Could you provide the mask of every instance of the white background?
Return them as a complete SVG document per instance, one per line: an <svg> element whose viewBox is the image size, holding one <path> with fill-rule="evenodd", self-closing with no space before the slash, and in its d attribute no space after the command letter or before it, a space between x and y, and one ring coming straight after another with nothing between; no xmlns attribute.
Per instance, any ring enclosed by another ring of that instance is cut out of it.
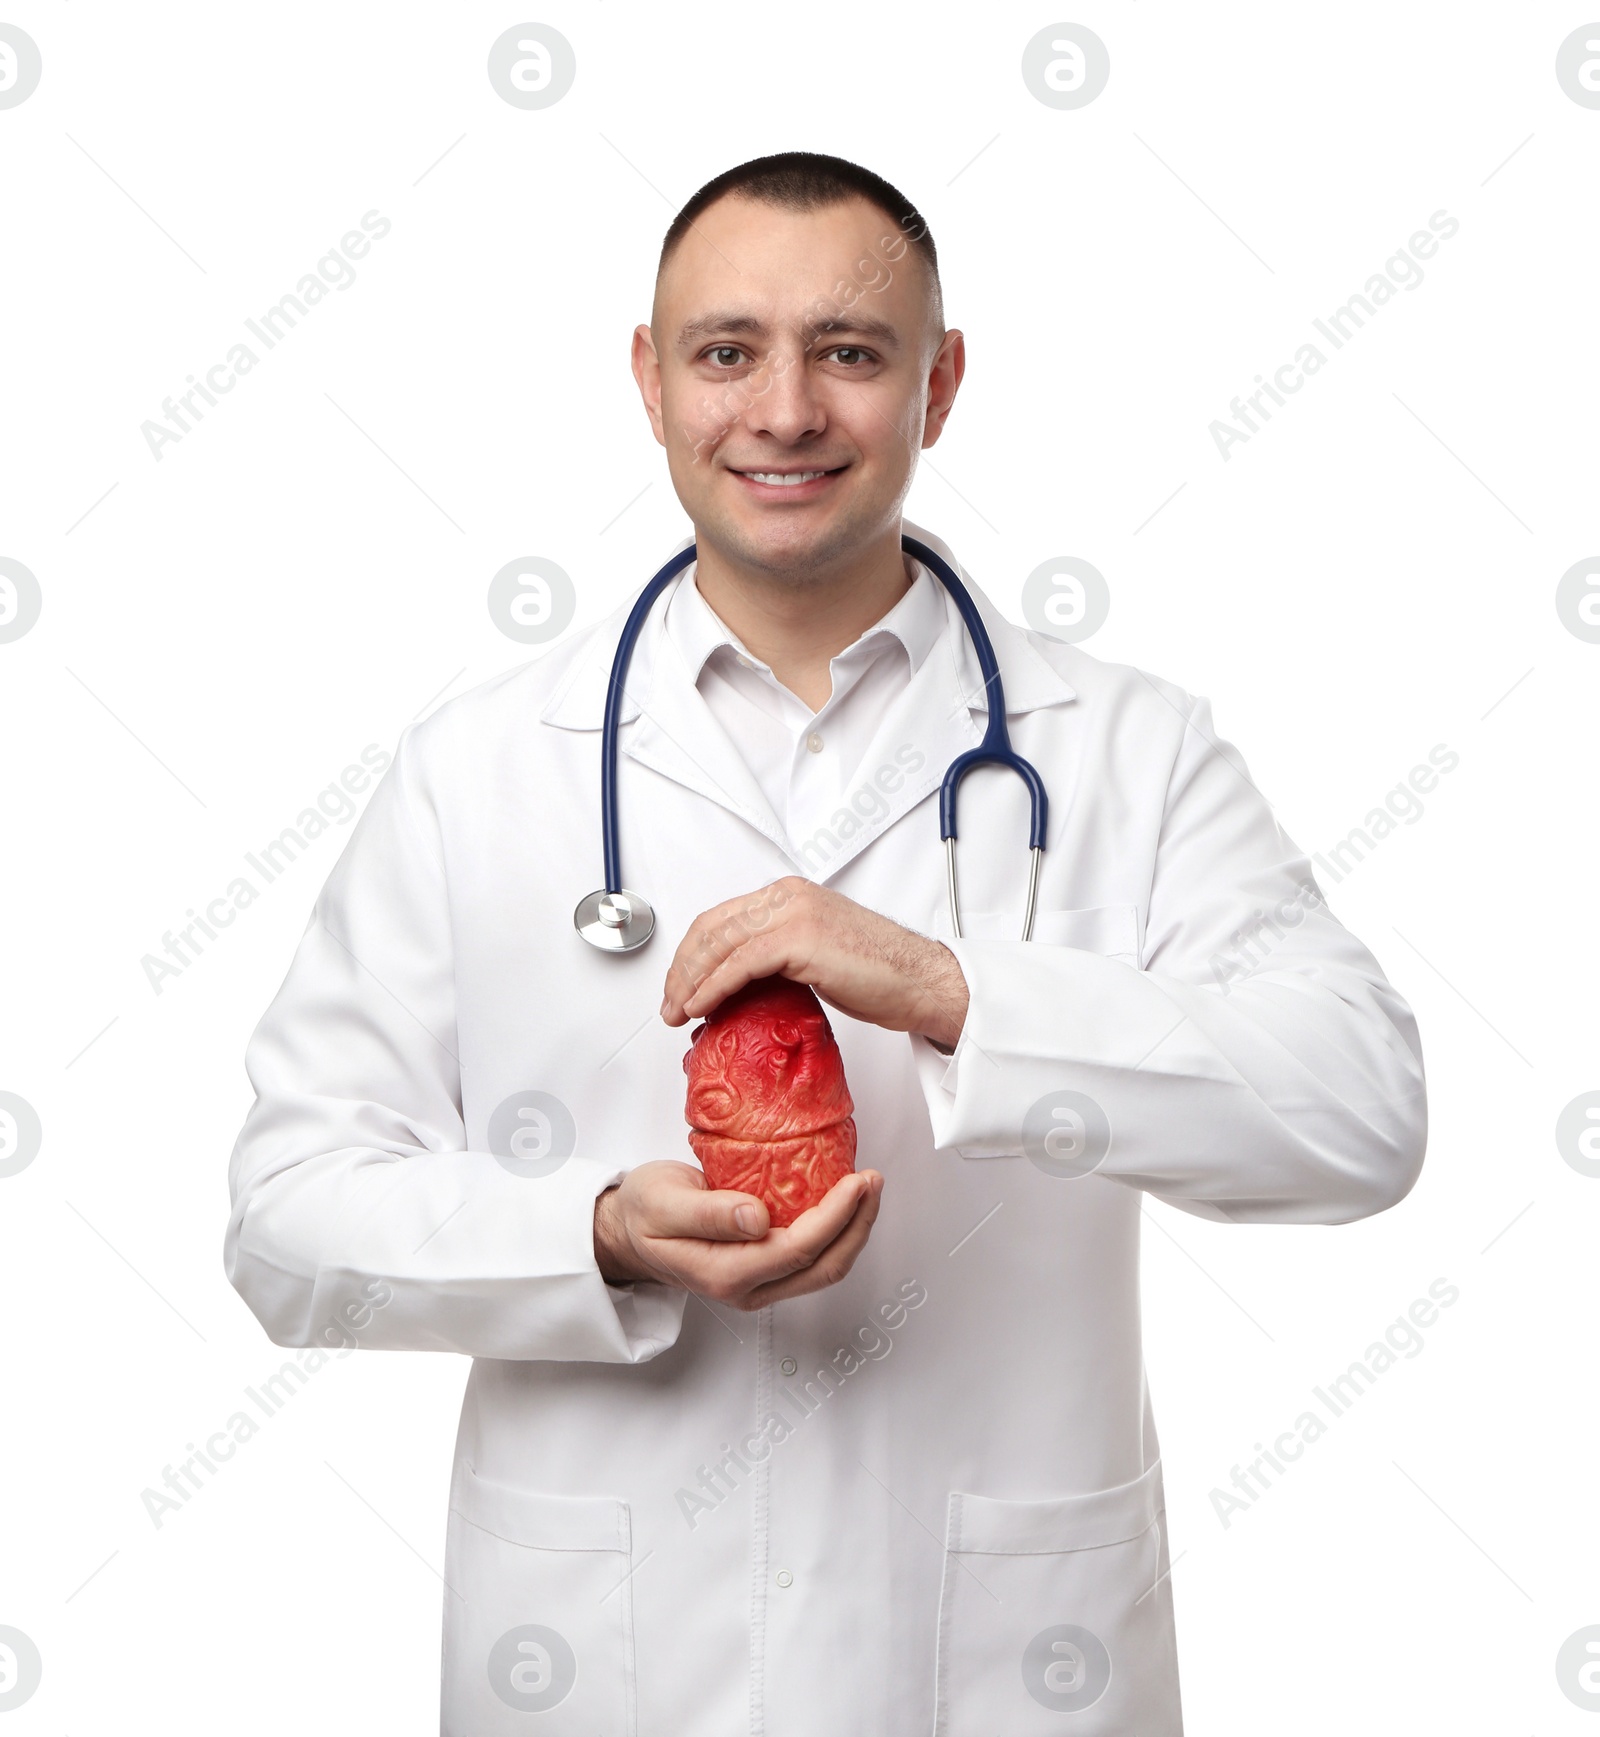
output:
<svg viewBox="0 0 1600 1737"><path fill-rule="evenodd" d="M1144 1328L1165 1464L1189 1733L1594 1730L1555 1683L1560 1643L1597 1621L1594 1332L1600 1188L1560 1159L1556 1115L1599 1081L1592 892L1599 653L1557 619L1556 580L1597 548L1596 182L1600 119L1557 85L1556 49L1589 15L1570 6L1082 4L1071 10L578 5L135 7L66 0L7 11L43 52L40 88L0 118L4 331L0 549L39 578L39 625L0 652L0 813L5 819L0 1085L34 1104L45 1128L39 1159L0 1184L0 1304L8 1324L0 1431L0 1617L39 1645L44 1684L4 1732L435 1730L446 1481L464 1360L364 1353L330 1365L158 1531L140 1497L284 1361L223 1279L227 1157L250 1097L240 1060L349 828L336 825L159 996L140 963L361 754L437 703L528 657L488 617L487 581L514 556L542 554L575 577L579 626L612 609L687 532L626 365L666 223L701 182L744 158L798 146L863 161L922 206L940 249L948 319L967 333L968 379L908 504L1014 617L1024 575L1056 554L1093 561L1111 586L1111 618L1088 646L1204 693L1296 843L1325 853L1442 742L1460 764L1328 897L1418 1013L1431 1087L1430 1153L1415 1192L1388 1214L1344 1228L1229 1227L1150 1207ZM139 429L374 208L393 231L197 428L153 459ZM1252 439L1221 459L1207 428L1443 209L1460 233ZM1440 1277L1460 1298L1257 1504L1223 1527L1210 1496ZM544 112L509 107L485 75L489 43L527 18L559 28L578 55L571 94ZM1023 44L1063 17L1096 30L1111 51L1110 85L1083 110L1047 109L1022 84Z"/></svg>

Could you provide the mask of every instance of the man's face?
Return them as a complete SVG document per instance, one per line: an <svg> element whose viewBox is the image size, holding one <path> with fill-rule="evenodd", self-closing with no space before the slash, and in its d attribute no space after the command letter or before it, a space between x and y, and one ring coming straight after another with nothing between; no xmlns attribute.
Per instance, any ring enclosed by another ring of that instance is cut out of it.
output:
<svg viewBox="0 0 1600 1737"><path fill-rule="evenodd" d="M744 566L793 575L827 567L896 526L919 450L938 439L964 367L961 333L940 331L933 314L927 268L887 215L862 199L799 214L730 194L706 209L675 252L658 282L651 323L634 334L633 365L658 440L665 446L674 487L701 540Z"/></svg>

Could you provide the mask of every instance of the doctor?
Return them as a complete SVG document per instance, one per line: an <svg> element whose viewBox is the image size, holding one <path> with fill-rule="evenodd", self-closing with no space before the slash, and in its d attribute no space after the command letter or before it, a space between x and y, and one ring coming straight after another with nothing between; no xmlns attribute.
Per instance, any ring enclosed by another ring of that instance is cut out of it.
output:
<svg viewBox="0 0 1600 1737"><path fill-rule="evenodd" d="M1030 1737L1170 1737L1182 1730L1162 1467L1140 1348L1138 1258L1143 1194L1221 1223L1340 1223L1389 1208L1413 1186L1425 1146L1424 1074L1414 1018L1368 951L1338 923L1205 703L1170 682L1014 627L972 588L998 660L1010 733L1051 797L1031 940L1020 939L1030 863L1028 791L1009 771L979 766L960 790L960 935L951 921L937 793L947 765L984 738L990 694L955 602L902 532L954 563L946 544L901 520L918 453L942 433L965 368L962 333L944 327L934 245L916 211L885 181L839 159L794 153L741 166L702 188L668 231L650 321L634 333L633 369L699 552L656 600L634 647L619 718L615 799L623 884L651 901L658 934L631 953L586 946L571 915L601 869L601 727L623 610L410 726L332 875L246 1061L257 1096L233 1155L226 1272L276 1343L449 1351L472 1356L448 1510L441 1730L653 1737ZM682 1061L692 1023L748 979L775 972L812 984L830 1007L856 1109L861 1169L785 1230L751 1196L708 1190L686 1144ZM990 349L997 367L1033 365L1015 332Z"/></svg>

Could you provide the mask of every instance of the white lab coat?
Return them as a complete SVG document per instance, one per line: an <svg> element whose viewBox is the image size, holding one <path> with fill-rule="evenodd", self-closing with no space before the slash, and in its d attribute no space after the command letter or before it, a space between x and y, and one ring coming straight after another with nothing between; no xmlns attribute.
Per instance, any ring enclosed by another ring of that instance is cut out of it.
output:
<svg viewBox="0 0 1600 1737"><path fill-rule="evenodd" d="M529 1731L590 1737L979 1737L1061 1732L1171 1737L1181 1724L1161 1461L1142 1364L1138 1275L1141 1190L1212 1220L1339 1223L1388 1208L1413 1185L1426 1140L1423 1070L1414 1019L1366 949L1318 902L1309 870L1199 700L1170 683L1009 625L973 587L998 652L1014 744L1043 771L1052 804L1034 940L1020 942L1028 813L1016 778L981 768L962 787L959 846L970 1010L956 1053L833 1014L859 1128L858 1162L886 1173L882 1210L865 1251L841 1284L746 1315L656 1283L606 1284L591 1246L594 1197L646 1159L692 1161L683 1118L687 1033L658 1019L663 972L688 923L707 906L800 871L918 931L950 936L936 794L946 764L981 737L986 695L957 616L882 721L845 817L798 860L652 615L634 654L619 765L623 881L654 901L659 933L642 953L603 956L574 935L573 905L600 880L599 745L607 675L624 610L410 726L328 881L284 983L247 1049L256 1100L232 1159L226 1272L277 1344L448 1350L472 1355L449 1501L442 1731L458 1737ZM1089 1175L1059 1174L1072 1132L1024 1156L1024 1118L1054 1092L1086 1093L1110 1126L1110 1149Z"/></svg>

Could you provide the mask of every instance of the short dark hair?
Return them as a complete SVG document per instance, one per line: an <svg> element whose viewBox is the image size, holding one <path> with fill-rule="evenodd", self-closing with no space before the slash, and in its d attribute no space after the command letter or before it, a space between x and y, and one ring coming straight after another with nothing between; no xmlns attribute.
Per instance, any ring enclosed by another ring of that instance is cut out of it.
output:
<svg viewBox="0 0 1600 1737"><path fill-rule="evenodd" d="M942 325L942 295L935 244L928 225L916 207L894 186L868 169L836 156L803 151L790 151L757 158L725 171L701 187L680 210L665 235L658 266L658 275L698 217L718 199L734 194L791 211L810 211L861 198L880 209L923 258L930 277L935 317Z"/></svg>

